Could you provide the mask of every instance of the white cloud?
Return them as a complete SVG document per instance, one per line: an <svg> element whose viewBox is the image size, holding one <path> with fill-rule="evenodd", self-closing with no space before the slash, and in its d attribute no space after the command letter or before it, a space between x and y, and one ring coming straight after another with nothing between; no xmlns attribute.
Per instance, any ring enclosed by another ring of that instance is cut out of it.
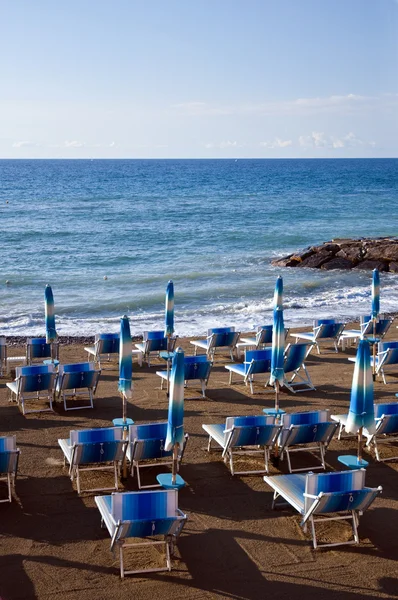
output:
<svg viewBox="0 0 398 600"><path fill-rule="evenodd" d="M20 148L33 147L40 146L37 143L29 141L17 141L12 144L12 147L16 148Z"/></svg>
<svg viewBox="0 0 398 600"><path fill-rule="evenodd" d="M275 138L274 140L270 141L268 141L260 142L260 146L261 146L272 149L273 148L282 148L289 147L293 145L293 141L291 140L283 140L279 138Z"/></svg>
<svg viewBox="0 0 398 600"><path fill-rule="evenodd" d="M85 143L80 141L74 140L72 141L65 141L64 143L64 147L69 148L81 148L85 146Z"/></svg>
<svg viewBox="0 0 398 600"><path fill-rule="evenodd" d="M330 148L335 149L359 147L359 146L374 147L376 144L372 141L365 141L357 137L352 131L341 137L332 136L327 135L323 132L318 132L314 131L309 135L303 135L299 137L299 145L303 148Z"/></svg>
<svg viewBox="0 0 398 600"><path fill-rule="evenodd" d="M217 143L211 142L204 144L205 149L222 149L237 148L241 148L246 146L246 144L244 143L240 143L237 141L225 140Z"/></svg>

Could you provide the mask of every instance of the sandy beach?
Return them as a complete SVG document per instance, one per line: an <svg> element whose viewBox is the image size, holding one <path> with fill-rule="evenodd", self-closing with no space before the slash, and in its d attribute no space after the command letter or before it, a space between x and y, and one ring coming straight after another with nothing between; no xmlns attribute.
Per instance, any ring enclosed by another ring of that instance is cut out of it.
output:
<svg viewBox="0 0 398 600"><path fill-rule="evenodd" d="M78 495L68 476L57 439L69 437L70 429L109 426L113 418L121 416L122 402L117 390L118 365L104 363L94 409L67 412L57 403L54 412L23 416L15 404L9 402L5 378L0 379L0 434L16 434L21 454L15 496L12 503L0 504L0 600L32 599L101 600L112 598L162 599L227 598L256 600L266 597L276 599L392 598L398 596L397 562L398 558L398 462L376 463L374 455L364 454L369 461L366 484L373 487L383 485L382 494L360 520L361 545L313 551L309 536L301 532L299 515L289 507L271 511L272 492L260 476L233 478L218 452L206 452L207 438L201 424L224 422L226 416L262 414L262 408L274 406L274 395L258 381L253 397L243 383L228 386L227 355L216 355L206 399L190 399L199 393L198 387L190 385L185 398L185 428L190 436L180 473L188 485L179 493L179 504L189 520L179 540L172 572L133 576L120 580L118 561L110 552L110 536L100 525L100 516L92 495ZM355 355L354 348L342 352L311 353L306 363L317 391L295 394L282 392L280 404L287 412L322 408L341 413L348 410L353 368L347 357ZM134 395L128 407L128 416L141 423L167 419L168 404L165 391L161 391L155 365L139 368L134 359ZM340 441L334 439L326 456L328 470L340 470L337 455L356 452L356 439ZM59 357L63 363L87 360L81 340L62 341ZM351 533L349 525L336 523L320 528L320 539L343 539ZM375 385L375 402L394 402L398 386L397 382L386 386L379 380ZM141 557L130 552L127 556L132 565L143 560L156 567L156 552ZM271 474L287 473L287 467L285 461L271 467ZM180 339L178 344L189 354L194 353L188 339ZM137 490L135 479L129 477L124 483L126 490ZM393 323L387 339L396 339L396 329ZM9 354L20 354L23 347L13 346ZM150 469L147 478L154 478L159 469ZM307 455L296 458L296 462L312 460Z"/></svg>

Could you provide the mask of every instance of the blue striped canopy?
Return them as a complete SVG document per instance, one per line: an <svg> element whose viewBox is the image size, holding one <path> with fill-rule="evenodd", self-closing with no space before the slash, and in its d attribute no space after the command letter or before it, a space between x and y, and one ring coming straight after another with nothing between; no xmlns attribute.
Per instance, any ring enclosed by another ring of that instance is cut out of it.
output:
<svg viewBox="0 0 398 600"><path fill-rule="evenodd" d="M283 308L283 280L281 276L278 276L275 287L274 298L274 302L273 307L276 308Z"/></svg>
<svg viewBox="0 0 398 600"><path fill-rule="evenodd" d="M129 320L125 314L120 321L120 335L119 358L119 379L118 390L127 398L131 398L133 385L132 380L132 343Z"/></svg>
<svg viewBox="0 0 398 600"><path fill-rule="evenodd" d="M51 286L47 284L45 288L45 316L46 338L46 343L51 343L57 340L57 334L55 325L54 302L52 290Z"/></svg>
<svg viewBox="0 0 398 600"><path fill-rule="evenodd" d="M284 379L284 355L285 333L283 315L283 309L276 307L274 311L272 342L271 365L270 384L274 384L277 380L282 386Z"/></svg>
<svg viewBox="0 0 398 600"><path fill-rule="evenodd" d="M165 304L165 336L169 336L173 335L174 331L174 288L173 281L170 280L167 285L166 291Z"/></svg>
<svg viewBox="0 0 398 600"><path fill-rule="evenodd" d="M363 339L359 343L355 363L352 385L349 412L345 428L348 433L356 433L363 427L367 429L369 433L375 433L374 406L374 400L372 370L370 364L370 346L368 341Z"/></svg>
<svg viewBox="0 0 398 600"><path fill-rule="evenodd" d="M372 318L376 320L379 315L380 311L380 280L378 268L373 270L372 287Z"/></svg>
<svg viewBox="0 0 398 600"><path fill-rule="evenodd" d="M183 419L184 415L184 353L182 348L177 348L173 357L170 378L170 387L169 402L168 419L167 434L165 444L165 451L171 451L176 444L183 445L184 439Z"/></svg>

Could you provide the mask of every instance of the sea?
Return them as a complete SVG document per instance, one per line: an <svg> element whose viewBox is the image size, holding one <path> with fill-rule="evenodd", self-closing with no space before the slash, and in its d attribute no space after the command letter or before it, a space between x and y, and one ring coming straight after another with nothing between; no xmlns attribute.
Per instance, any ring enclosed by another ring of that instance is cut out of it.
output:
<svg viewBox="0 0 398 600"><path fill-rule="evenodd" d="M346 159L104 160L0 160L0 335L45 335L44 310L44 287L50 283L54 296L57 332L61 335L86 336L119 330L121 315L129 315L132 335L164 327L165 288L169 279L174 281L176 333L181 336L204 335L209 327L234 325L238 331L249 331L260 325L272 322L272 303L276 276L283 276L285 326L309 326L315 318L328 317L350 320L371 312L371 271L326 271L303 268L277 268L270 263L273 259L336 238L391 236L398 234L398 159ZM381 273L381 313L398 312L398 275Z"/></svg>

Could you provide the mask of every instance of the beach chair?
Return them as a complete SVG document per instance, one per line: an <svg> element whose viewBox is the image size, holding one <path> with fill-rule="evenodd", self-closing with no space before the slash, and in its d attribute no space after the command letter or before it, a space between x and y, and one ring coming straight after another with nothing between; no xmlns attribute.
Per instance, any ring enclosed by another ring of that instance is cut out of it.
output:
<svg viewBox="0 0 398 600"><path fill-rule="evenodd" d="M378 444L388 444L398 442L398 402L393 403L388 403L374 404L374 410L376 430L374 434L370 434L366 428L363 429L363 434L366 439L366 446L369 450L373 448L375 452L376 460L379 462L398 459L398 456L392 456L385 458L380 457ZM338 439L339 441L345 432L345 427L348 418L348 414L338 414L330 416L339 426ZM357 435L355 434L347 434L350 435Z"/></svg>
<svg viewBox="0 0 398 600"><path fill-rule="evenodd" d="M8 497L4 499L0 499L0 503L8 502L12 502L12 490L15 489L15 483L17 475L19 457L20 451L16 446L16 438L15 434L10 436L4 436L0 437L0 480L7 481Z"/></svg>
<svg viewBox="0 0 398 600"><path fill-rule="evenodd" d="M279 439L279 449L282 460L286 454L289 472L306 471L318 469L326 470L325 459L325 454L330 443L337 428L337 423L330 421L329 410L321 410L308 412L283 414L281 418L282 430ZM314 456L318 455L320 466L315 466L303 467L292 469L290 453L299 452L310 452Z"/></svg>
<svg viewBox="0 0 398 600"><path fill-rule="evenodd" d="M69 439L57 439L64 455L64 465L69 464L69 475L72 482L76 477L77 490L79 495L83 492L90 492L118 490L118 484L119 466L123 462L128 444L128 440L123 440L123 427L111 427L107 428L100 428L77 430L71 430ZM81 490L80 473L90 471L113 471L114 475L114 487L99 487Z"/></svg>
<svg viewBox="0 0 398 600"><path fill-rule="evenodd" d="M382 491L381 486L374 488L365 487L365 469L358 469L349 471L328 473L288 474L290 475L265 476L264 481L275 491L271 508L275 509L277 497L281 497L297 511L302 517L301 525L306 533L308 522L310 525L313 545L314 549L333 546L359 544L358 525L360 516L373 502ZM325 521L336 521L339 520L350 520L352 526L353 540L318 544L316 535L315 523Z"/></svg>
<svg viewBox="0 0 398 600"><path fill-rule="evenodd" d="M56 388L57 397L62 397L65 411L89 408L93 408L93 397L96 391L101 371L100 369L95 369L95 362L86 362L84 363L78 363L63 365L59 365L58 378ZM89 404L76 404L76 402L68 406L67 402L67 398L73 398L76 400L79 398L86 398Z"/></svg>
<svg viewBox="0 0 398 600"><path fill-rule="evenodd" d="M130 463L130 471L133 477L136 469L137 481L139 489L160 487L160 484L155 484L143 485L141 481L140 469L148 467L159 466L171 466L173 463L173 451L165 451L165 443L167 432L167 422L160 422L136 425L130 425L127 453L127 457ZM185 434L183 445L178 447L178 468L182 460L188 438L188 434Z"/></svg>
<svg viewBox="0 0 398 600"><path fill-rule="evenodd" d="M57 342L51 343L46 343L46 337L39 337L37 338L27 338L26 345L26 361L27 365L32 365L36 363L41 363L45 360L49 361L53 360L56 367L59 362L59 345Z"/></svg>
<svg viewBox="0 0 398 600"><path fill-rule="evenodd" d="M142 357L141 361L146 361L149 368L150 366L150 358L154 355L159 357L160 353L169 351L170 353L174 351L175 346L178 336L174 336L169 339L164 335L164 330L160 330L156 331L143 331L143 342L134 345L142 353Z"/></svg>
<svg viewBox="0 0 398 600"><path fill-rule="evenodd" d="M111 361L111 356L117 355L117 360L119 356L119 343L120 345L119 333L104 333L100 334L96 334L94 344L93 346L85 347L84 349L88 354L88 362L93 358L94 363L98 363L98 367L101 368L101 360Z"/></svg>
<svg viewBox="0 0 398 600"><path fill-rule="evenodd" d="M7 349L6 340L5 336L0 336L0 376L3 377L8 372L7 365Z"/></svg>
<svg viewBox="0 0 398 600"><path fill-rule="evenodd" d="M54 365L50 364L48 365L36 365L16 367L16 377L14 381L6 384L11 393L11 400L15 400L24 415L29 413L53 411L52 405L57 376ZM37 401L41 399L47 399L49 403L49 408L33 409L27 410L25 404L28 401Z"/></svg>
<svg viewBox="0 0 398 600"><path fill-rule="evenodd" d="M229 384L232 385L233 374L236 374L242 377L245 384L250 386L251 395L253 392L253 381L255 375L264 374L270 374L272 348L267 348L262 350L247 350L245 353L245 359L243 363L234 363L225 365L225 368L230 372L229 380Z"/></svg>
<svg viewBox="0 0 398 600"><path fill-rule="evenodd" d="M211 444L213 440L222 448L222 456L226 464L229 461L230 470L232 475L253 475L267 473L269 472L269 462L270 454L281 430L281 426L275 424L275 416L259 416L227 417L225 424L203 424L202 427L209 435L208 446L208 452L212 450ZM235 455L255 455L259 454L264 456L264 468L260 470L253 470L235 471L233 460Z"/></svg>
<svg viewBox="0 0 398 600"><path fill-rule="evenodd" d="M314 346L314 342L297 342L299 343L290 344L285 348L284 365L284 380L283 385L289 389L293 393L303 392L316 389L313 384L305 364L305 360L312 350Z"/></svg>
<svg viewBox="0 0 398 600"><path fill-rule="evenodd" d="M267 344L272 344L272 337L273 325L265 325L257 327L257 332L255 337L242 337L236 345L237 354L238 358L241 356L241 352L245 350L257 350L262 349Z"/></svg>
<svg viewBox="0 0 398 600"><path fill-rule="evenodd" d="M314 321L313 330L312 332L305 332L291 333L290 335L296 338L296 340L301 339L307 340L314 343L316 346L318 354L320 354L320 343L328 342L332 342L337 353L338 351L338 341L346 325L333 319L319 319Z"/></svg>
<svg viewBox="0 0 398 600"><path fill-rule="evenodd" d="M222 327L216 328L208 329L206 340L193 340L189 342L195 347L194 353L197 355L197 349L200 348L205 350L207 355L210 360L214 361L214 356L217 349L228 350L232 360L234 360L233 353L239 340L240 332L235 332L235 327Z"/></svg>
<svg viewBox="0 0 398 600"><path fill-rule="evenodd" d="M386 342L380 342L378 345L378 350L377 354L375 358L375 370L376 376L381 375L384 384L397 382L397 379L392 379L394 380L388 382L386 378L385 371L386 367L397 367L398 363L398 341L388 341ZM371 365L373 369L373 357L371 357ZM351 357L355 361L355 357Z"/></svg>
<svg viewBox="0 0 398 600"><path fill-rule="evenodd" d="M213 363L207 359L207 355L201 355L197 356L184 356L184 376L185 386L187 387L189 381L200 381L202 395L198 397L191 397L190 399L203 397L204 399L206 396L205 392ZM161 377L161 389L163 389L163 384L167 379L171 371L157 371L156 374Z"/></svg>
<svg viewBox="0 0 398 600"><path fill-rule="evenodd" d="M120 575L122 579L127 575L131 574L171 570L171 557L180 534L187 520L187 516L178 507L178 492L174 490L153 490L151 491L113 493L112 495L95 497L95 502L101 514L101 526L106 527L111 537L111 550L119 548ZM125 570L123 550L128 547L137 548L150 545L164 546L166 563L164 567L150 568L142 568L135 570ZM126 542L130 537L145 540L140 542Z"/></svg>
<svg viewBox="0 0 398 600"><path fill-rule="evenodd" d="M389 329L394 319L393 317L383 318L379 317L376 321L374 330L374 325L371 314L360 318L360 328L351 330L344 329L340 335L338 342L338 344L341 344L343 350L350 345L351 341L356 342L361 338L375 338L377 342L382 341Z"/></svg>

